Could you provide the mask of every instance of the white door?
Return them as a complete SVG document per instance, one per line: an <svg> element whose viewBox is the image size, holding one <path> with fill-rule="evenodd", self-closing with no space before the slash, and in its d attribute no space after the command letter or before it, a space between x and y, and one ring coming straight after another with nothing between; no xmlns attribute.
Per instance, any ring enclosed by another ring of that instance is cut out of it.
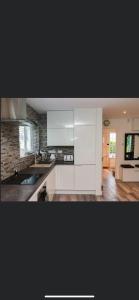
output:
<svg viewBox="0 0 139 300"><path fill-rule="evenodd" d="M77 125L95 125L96 123L96 114L97 110L95 109L88 108L85 108L81 109L75 109L74 112L74 123L75 127Z"/></svg>
<svg viewBox="0 0 139 300"><path fill-rule="evenodd" d="M56 190L74 190L74 165L67 165L69 166L63 165L57 165L56 168Z"/></svg>
<svg viewBox="0 0 139 300"><path fill-rule="evenodd" d="M47 128L51 129L60 128L73 128L73 111L48 111L47 114Z"/></svg>
<svg viewBox="0 0 139 300"><path fill-rule="evenodd" d="M95 190L96 188L96 166L94 165L81 165L79 166L75 166L75 190L85 190L83 191Z"/></svg>
<svg viewBox="0 0 139 300"><path fill-rule="evenodd" d="M139 131L139 118L134 118L132 122L132 127L133 131Z"/></svg>
<svg viewBox="0 0 139 300"><path fill-rule="evenodd" d="M50 146L72 146L74 144L73 141L73 129L48 129L47 132L47 145Z"/></svg>
<svg viewBox="0 0 139 300"><path fill-rule="evenodd" d="M76 126L74 130L74 140L75 160L75 164L94 164L96 161L96 126Z"/></svg>
<svg viewBox="0 0 139 300"><path fill-rule="evenodd" d="M103 134L103 167L105 168L109 168L110 166L109 150L109 144L110 134L110 130L108 129L104 129Z"/></svg>

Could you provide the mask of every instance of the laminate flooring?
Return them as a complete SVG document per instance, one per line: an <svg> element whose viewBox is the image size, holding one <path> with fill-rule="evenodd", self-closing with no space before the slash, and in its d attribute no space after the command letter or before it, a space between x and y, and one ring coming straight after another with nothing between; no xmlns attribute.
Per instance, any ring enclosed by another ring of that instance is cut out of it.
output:
<svg viewBox="0 0 139 300"><path fill-rule="evenodd" d="M84 202L101 201L128 201L139 201L139 182L133 182L125 183L119 180L115 180L114 176L113 176L111 171L107 169L103 169L103 192L101 197L96 197L95 195L71 194L55 194L54 197L53 201L64 202Z"/></svg>

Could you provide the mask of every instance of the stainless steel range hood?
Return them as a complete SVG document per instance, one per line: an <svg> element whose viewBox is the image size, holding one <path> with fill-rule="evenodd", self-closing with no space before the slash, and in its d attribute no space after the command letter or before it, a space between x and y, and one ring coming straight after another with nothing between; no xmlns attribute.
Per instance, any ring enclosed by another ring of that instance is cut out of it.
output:
<svg viewBox="0 0 139 300"><path fill-rule="evenodd" d="M10 123L11 125L15 125L20 126L18 125L26 126L33 125L37 125L37 123L32 120L27 119L26 100L22 98L2 98L1 101L1 123Z"/></svg>

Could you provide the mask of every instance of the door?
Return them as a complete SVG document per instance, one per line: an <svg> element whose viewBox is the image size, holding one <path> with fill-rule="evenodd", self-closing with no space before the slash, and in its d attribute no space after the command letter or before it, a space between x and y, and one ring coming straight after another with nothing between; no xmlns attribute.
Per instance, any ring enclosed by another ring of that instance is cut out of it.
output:
<svg viewBox="0 0 139 300"><path fill-rule="evenodd" d="M104 129L103 134L103 168L109 168L110 166L109 151L109 136L110 132L109 129Z"/></svg>
<svg viewBox="0 0 139 300"><path fill-rule="evenodd" d="M115 169L116 159L116 132L113 130L108 129L104 129L103 134L103 168L106 168Z"/></svg>

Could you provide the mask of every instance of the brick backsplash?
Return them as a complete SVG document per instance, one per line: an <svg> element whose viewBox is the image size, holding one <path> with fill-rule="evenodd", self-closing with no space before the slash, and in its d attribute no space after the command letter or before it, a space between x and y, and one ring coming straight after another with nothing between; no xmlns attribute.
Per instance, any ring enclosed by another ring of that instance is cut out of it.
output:
<svg viewBox="0 0 139 300"><path fill-rule="evenodd" d="M1 126L1 178L2 180L14 174L15 165L18 171L19 171L29 166L33 163L34 163L34 155L30 155L22 158L20 158L19 139L19 127L14 125L12 126L8 124L4 123ZM56 153L56 158L59 159L63 159L65 153L66 154L74 154L74 147L70 146L64 147L47 147L47 114L39 114L28 105L27 106L27 118L38 122L38 126L33 128L33 147L34 152L40 150L50 150L55 149ZM62 150L62 154L58 153L58 150Z"/></svg>
<svg viewBox="0 0 139 300"><path fill-rule="evenodd" d="M34 162L34 155L30 155L26 157L22 158L20 158L19 139L19 127L14 125L4 124L4 122L1 126L1 178L2 180L10 176L14 173L14 171L15 165L18 170L19 171L29 166L30 165ZM39 126L33 128L33 145L34 151L38 151L39 149ZM27 106L27 117L32 120L38 121L38 124L40 119L40 115L35 112L30 106Z"/></svg>
<svg viewBox="0 0 139 300"><path fill-rule="evenodd" d="M74 157L74 146L51 146L50 148L50 146L46 148L47 151L51 150L51 151L53 150L57 153L55 153L57 161L58 160L62 160L64 159L64 155L73 155L73 159ZM58 153L59 150L62 150L62 153Z"/></svg>

